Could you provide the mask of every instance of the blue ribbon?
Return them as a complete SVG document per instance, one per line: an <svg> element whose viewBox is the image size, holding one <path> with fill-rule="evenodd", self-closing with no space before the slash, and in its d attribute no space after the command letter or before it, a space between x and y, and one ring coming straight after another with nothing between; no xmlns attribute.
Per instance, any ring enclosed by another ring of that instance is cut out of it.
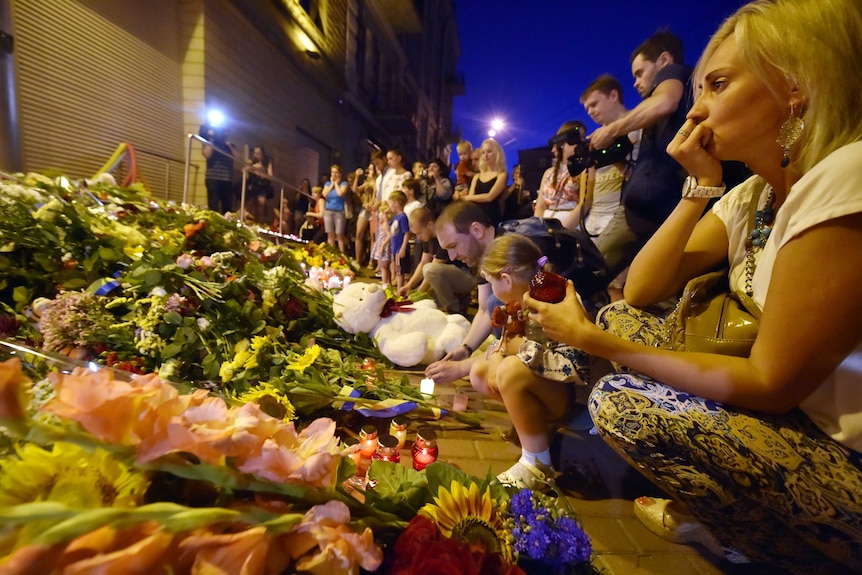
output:
<svg viewBox="0 0 862 575"><path fill-rule="evenodd" d="M112 280L102 285L96 292L96 295L103 296L108 294L115 289L120 287L120 283L116 280Z"/></svg>
<svg viewBox="0 0 862 575"><path fill-rule="evenodd" d="M360 408L355 411L366 417L389 418L394 417L416 409L417 405L415 402L405 402L388 408L380 409Z"/></svg>
<svg viewBox="0 0 862 575"><path fill-rule="evenodd" d="M120 282L116 280L108 278L102 278L95 281L88 287L86 291L95 295L101 296L105 296L114 290L120 287Z"/></svg>

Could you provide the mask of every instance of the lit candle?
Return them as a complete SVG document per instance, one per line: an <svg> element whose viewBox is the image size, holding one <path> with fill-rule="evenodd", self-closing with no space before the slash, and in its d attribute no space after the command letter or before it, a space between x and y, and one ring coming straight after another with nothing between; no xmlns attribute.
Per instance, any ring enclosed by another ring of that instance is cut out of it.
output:
<svg viewBox="0 0 862 575"><path fill-rule="evenodd" d="M378 443L378 434L375 426L371 425L366 425L361 428L360 433L360 452L362 457L371 458L376 450Z"/></svg>
<svg viewBox="0 0 862 575"><path fill-rule="evenodd" d="M413 445L412 453L413 459L413 468L418 471L424 470L426 466L436 461L438 456L438 449L436 441L436 433L431 429L427 427L423 427L418 430L416 440Z"/></svg>
<svg viewBox="0 0 862 575"><path fill-rule="evenodd" d="M390 435L394 436L398 441L398 447L399 449L404 447L406 441L407 431L407 422L402 418L394 418L390 425Z"/></svg>
<svg viewBox="0 0 862 575"><path fill-rule="evenodd" d="M378 446L373 457L374 459L396 463L400 462L400 455L398 445L398 439L391 435L384 435L379 437Z"/></svg>
<svg viewBox="0 0 862 575"><path fill-rule="evenodd" d="M423 378L420 382L420 393L427 395L433 395L434 391L435 383L432 378Z"/></svg>

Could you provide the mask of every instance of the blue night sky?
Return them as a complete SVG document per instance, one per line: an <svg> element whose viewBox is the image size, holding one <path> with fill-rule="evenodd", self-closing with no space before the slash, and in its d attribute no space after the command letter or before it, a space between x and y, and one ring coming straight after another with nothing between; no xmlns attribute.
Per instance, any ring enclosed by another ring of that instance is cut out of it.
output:
<svg viewBox="0 0 862 575"><path fill-rule="evenodd" d="M746 1L742 0L596 0L592 2L551 0L457 0L456 10L461 46L459 68L465 75L466 94L455 98L453 123L476 147L486 138L491 118L500 117L506 125L496 137L504 146L508 167L517 163L517 150L544 146L563 122L574 119L582 120L592 129L596 126L586 114L579 100L582 90L599 75L610 72L620 80L624 88L624 102L629 109L640 103L630 71L630 53L656 30L667 27L684 41L686 63L693 66L709 37L722 21Z"/></svg>

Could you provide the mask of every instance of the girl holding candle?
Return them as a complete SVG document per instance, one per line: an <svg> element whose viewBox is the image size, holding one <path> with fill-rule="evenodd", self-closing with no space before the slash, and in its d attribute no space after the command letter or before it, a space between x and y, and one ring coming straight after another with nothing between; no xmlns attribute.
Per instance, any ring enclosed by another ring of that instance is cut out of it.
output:
<svg viewBox="0 0 862 575"><path fill-rule="evenodd" d="M589 379L589 358L585 353L568 345L548 340L543 333L521 319L520 303L538 269L537 262L542 255L538 247L528 238L519 234L508 234L495 239L480 264L481 273L489 283L495 296L507 305L492 311L492 325L503 328L501 338L491 346L487 358L475 360L470 372L471 385L479 392L502 400L511 418L522 447L521 459L508 470L497 476L501 483L533 489L550 480L554 472L549 451L548 427L551 423L562 419L575 400L572 385L585 385Z"/></svg>

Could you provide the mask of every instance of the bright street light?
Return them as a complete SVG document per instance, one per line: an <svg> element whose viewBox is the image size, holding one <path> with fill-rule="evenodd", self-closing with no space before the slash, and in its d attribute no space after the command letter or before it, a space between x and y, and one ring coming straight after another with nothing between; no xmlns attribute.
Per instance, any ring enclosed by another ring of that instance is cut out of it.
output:
<svg viewBox="0 0 862 575"><path fill-rule="evenodd" d="M491 122L491 129L496 132L500 131L504 127L504 123L502 119L496 118L494 118Z"/></svg>

